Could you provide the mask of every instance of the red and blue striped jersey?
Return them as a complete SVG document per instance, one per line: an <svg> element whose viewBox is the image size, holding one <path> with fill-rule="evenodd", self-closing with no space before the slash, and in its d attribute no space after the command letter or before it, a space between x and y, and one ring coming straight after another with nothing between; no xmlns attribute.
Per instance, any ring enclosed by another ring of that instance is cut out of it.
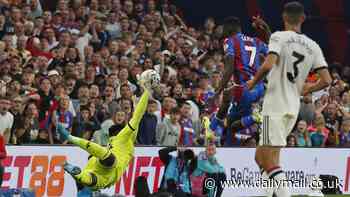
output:
<svg viewBox="0 0 350 197"><path fill-rule="evenodd" d="M224 42L224 48L225 56L232 56L234 59L234 77L235 83L240 84L245 84L248 80L252 79L259 68L261 64L260 59L260 54L266 55L268 52L268 46L258 38L252 37L247 36L241 33L238 33L234 35L225 39Z"/></svg>

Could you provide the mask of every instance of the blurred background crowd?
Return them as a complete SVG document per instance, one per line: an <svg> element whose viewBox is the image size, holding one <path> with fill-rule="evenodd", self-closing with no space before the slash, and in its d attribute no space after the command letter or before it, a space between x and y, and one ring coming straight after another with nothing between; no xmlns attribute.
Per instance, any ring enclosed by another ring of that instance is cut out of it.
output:
<svg viewBox="0 0 350 197"><path fill-rule="evenodd" d="M202 124L203 117L211 117L218 109L222 98L212 99L224 72L222 37L223 27L213 18L203 18L203 24L198 29L186 24L184 17L186 13L179 10L172 2L165 0L64 0L54 1L24 0L0 0L0 134L4 136L8 144L68 144L60 140L55 126L59 121L76 136L91 140L103 145L108 144L108 132L111 125L126 123L131 116L140 93L135 77L147 69L156 69L161 75L161 91L149 102L148 109L142 120L137 141L139 145L182 146L200 146L205 144L205 131ZM293 132L288 138L288 146L309 147L350 147L350 94L349 90L350 74L350 67L337 63L329 63L333 79L332 86L326 90L303 97L298 121ZM231 135L226 134L233 131L229 128L214 132L217 146L239 146L252 147L256 146L258 126L257 124ZM317 80L317 75L310 75L309 80ZM54 3L58 2L51 9L43 9Z"/></svg>

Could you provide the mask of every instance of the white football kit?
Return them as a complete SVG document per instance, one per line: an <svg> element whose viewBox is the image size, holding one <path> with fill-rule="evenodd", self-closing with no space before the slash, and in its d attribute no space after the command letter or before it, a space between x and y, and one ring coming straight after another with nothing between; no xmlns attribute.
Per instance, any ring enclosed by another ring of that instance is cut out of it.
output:
<svg viewBox="0 0 350 197"><path fill-rule="evenodd" d="M259 145L282 146L286 146L286 138L293 128L296 122L300 106L300 99L305 81L311 69L312 70L316 70L328 67L322 52L318 44L305 35L290 31L279 31L272 34L269 43L269 52L279 56L278 61L272 68L267 78L268 82L263 104L263 111L262 109L263 119L262 129Z"/></svg>

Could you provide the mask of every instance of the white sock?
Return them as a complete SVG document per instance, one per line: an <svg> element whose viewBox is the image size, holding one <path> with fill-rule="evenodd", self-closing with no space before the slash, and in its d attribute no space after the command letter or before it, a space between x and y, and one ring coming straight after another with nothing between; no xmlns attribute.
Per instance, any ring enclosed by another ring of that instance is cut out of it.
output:
<svg viewBox="0 0 350 197"><path fill-rule="evenodd" d="M265 191L267 197L273 197L274 189L273 187L264 187L264 191ZM269 177L266 171L262 170L261 173L262 171L261 177L263 182L268 181L269 181Z"/></svg>
<svg viewBox="0 0 350 197"><path fill-rule="evenodd" d="M269 179L276 181L280 184L278 188L274 188L274 191L277 197L291 197L291 195L287 184L287 180L285 174L285 172L279 167L269 172Z"/></svg>

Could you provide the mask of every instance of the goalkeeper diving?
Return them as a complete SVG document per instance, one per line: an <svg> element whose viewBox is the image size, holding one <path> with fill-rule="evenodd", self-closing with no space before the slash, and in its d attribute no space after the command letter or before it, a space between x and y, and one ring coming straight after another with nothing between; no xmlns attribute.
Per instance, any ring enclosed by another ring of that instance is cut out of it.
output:
<svg viewBox="0 0 350 197"><path fill-rule="evenodd" d="M153 89L158 87L160 80L160 78L157 72L153 70L148 70L143 72L139 78L139 84L143 90L143 93L138 103L131 119L125 126L114 125L109 133L109 143L107 147L105 147L87 140L70 135L70 134L62 125L58 124L58 130L62 138L69 141L69 142L78 146L86 151L91 155L85 168L81 170L80 168L71 164L65 163L64 166L65 171L72 175L78 186L78 191L86 187L93 191L96 191L107 188L115 184L121 177L128 166L134 155L134 144L137 136L139 124L147 108L148 100L152 93Z"/></svg>

